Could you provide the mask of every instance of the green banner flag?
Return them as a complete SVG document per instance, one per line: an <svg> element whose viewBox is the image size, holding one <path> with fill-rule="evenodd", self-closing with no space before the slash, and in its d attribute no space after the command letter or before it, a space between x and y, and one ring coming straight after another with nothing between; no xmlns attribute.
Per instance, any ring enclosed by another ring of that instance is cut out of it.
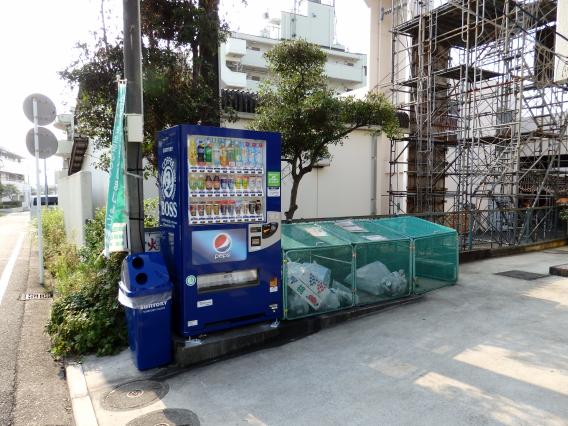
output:
<svg viewBox="0 0 568 426"><path fill-rule="evenodd" d="M128 251L127 236L127 230L128 216L126 202L124 180L124 130L123 126L124 118L124 109L126 93L126 81L121 81L118 85L118 92L114 123L112 139L110 170L105 222L105 253L106 257L111 252L124 251Z"/></svg>

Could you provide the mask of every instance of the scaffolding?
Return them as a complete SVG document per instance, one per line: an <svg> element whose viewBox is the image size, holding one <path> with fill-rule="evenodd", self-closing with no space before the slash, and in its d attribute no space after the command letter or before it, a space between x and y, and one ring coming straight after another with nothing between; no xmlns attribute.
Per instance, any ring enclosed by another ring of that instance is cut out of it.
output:
<svg viewBox="0 0 568 426"><path fill-rule="evenodd" d="M557 67L567 67L568 59L555 50L556 39L564 36L556 31L557 3L552 0L531 1L493 0L453 0L441 2L393 0L391 9L385 12L392 15L392 62L391 87L394 105L410 116L410 131L404 137L391 141L390 155L389 209L391 214L431 213L443 217L444 224L456 228L461 236L462 249L481 246L516 245L529 242L544 229L558 226L556 200L568 193L568 84L554 78Z"/></svg>

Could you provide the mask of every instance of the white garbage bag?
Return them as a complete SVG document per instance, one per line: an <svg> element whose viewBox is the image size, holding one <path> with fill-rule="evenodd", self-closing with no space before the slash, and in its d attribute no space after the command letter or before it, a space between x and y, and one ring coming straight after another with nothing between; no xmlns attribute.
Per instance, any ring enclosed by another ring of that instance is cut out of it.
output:
<svg viewBox="0 0 568 426"><path fill-rule="evenodd" d="M349 306L353 304L353 295L352 290L348 287L335 280L334 280L332 284L332 288L330 290L337 294L339 301L341 306Z"/></svg>
<svg viewBox="0 0 568 426"><path fill-rule="evenodd" d="M287 286L303 299L315 310L319 310L324 300L328 297L329 291L329 284L331 277L331 271L323 266L315 263L305 263L289 262L286 264Z"/></svg>
<svg viewBox="0 0 568 426"><path fill-rule="evenodd" d="M357 269L356 274L356 282L357 290L361 290L374 296L395 296L405 294L407 287L407 280L403 270L396 271L391 273L387 267L381 261L375 261ZM348 282L352 281L352 277L350 273L346 278Z"/></svg>

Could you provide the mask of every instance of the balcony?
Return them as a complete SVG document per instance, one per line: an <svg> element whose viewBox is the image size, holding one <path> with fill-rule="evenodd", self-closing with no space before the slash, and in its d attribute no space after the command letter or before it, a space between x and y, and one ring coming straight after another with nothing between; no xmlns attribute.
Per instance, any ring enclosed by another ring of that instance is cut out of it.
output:
<svg viewBox="0 0 568 426"><path fill-rule="evenodd" d="M366 77L364 71L364 69L356 64L353 66L349 66L344 64L329 62L327 62L325 66L325 72L327 76L331 79L354 83L366 84Z"/></svg>
<svg viewBox="0 0 568 426"><path fill-rule="evenodd" d="M246 68L251 68L264 70L267 69L267 65L266 60L263 55L265 52L252 50L248 49L246 55L241 58L241 65Z"/></svg>
<svg viewBox="0 0 568 426"><path fill-rule="evenodd" d="M229 58L233 59L237 58L241 58L247 54L246 45L246 41L242 39L229 38L225 44L225 55Z"/></svg>
<svg viewBox="0 0 568 426"><path fill-rule="evenodd" d="M71 155L73 144L73 142L68 140L59 140L58 143L58 147L57 151L55 155L65 158L69 158Z"/></svg>

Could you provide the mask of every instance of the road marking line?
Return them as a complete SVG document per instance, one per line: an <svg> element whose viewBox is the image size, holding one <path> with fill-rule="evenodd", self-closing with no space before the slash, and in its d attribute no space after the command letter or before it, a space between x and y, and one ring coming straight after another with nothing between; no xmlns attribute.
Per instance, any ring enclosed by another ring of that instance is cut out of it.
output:
<svg viewBox="0 0 568 426"><path fill-rule="evenodd" d="M4 269L0 278L0 305L5 291L8 285L10 279L23 242L25 234L21 233L16 244Z"/></svg>

